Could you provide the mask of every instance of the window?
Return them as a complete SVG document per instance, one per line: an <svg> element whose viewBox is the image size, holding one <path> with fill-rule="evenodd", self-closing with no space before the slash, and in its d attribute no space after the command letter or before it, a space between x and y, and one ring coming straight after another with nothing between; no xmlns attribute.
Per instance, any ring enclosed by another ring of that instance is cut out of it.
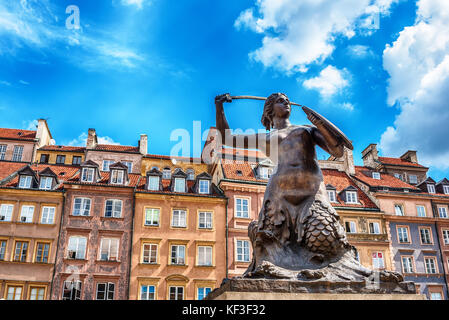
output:
<svg viewBox="0 0 449 320"><path fill-rule="evenodd" d="M124 171L122 170L112 170L111 183L114 184L123 184L124 180Z"/></svg>
<svg viewBox="0 0 449 320"><path fill-rule="evenodd" d="M198 246L198 265L201 266L212 266L212 253L213 249L212 246Z"/></svg>
<svg viewBox="0 0 449 320"><path fill-rule="evenodd" d="M163 173L162 179L163 178L164 179L170 179L171 177L171 169L169 168L164 168Z"/></svg>
<svg viewBox="0 0 449 320"><path fill-rule="evenodd" d="M107 217L109 217L120 218L122 213L122 200L118 200L114 199L115 200L106 200L105 207L105 212L104 216Z"/></svg>
<svg viewBox="0 0 449 320"><path fill-rule="evenodd" d="M72 215L77 216L89 216L90 212L91 203L91 199L87 198L75 198L74 201L74 207Z"/></svg>
<svg viewBox="0 0 449 320"><path fill-rule="evenodd" d="M345 228L347 233L357 233L357 231L356 222L354 221L346 221L345 224Z"/></svg>
<svg viewBox="0 0 449 320"><path fill-rule="evenodd" d="M417 209L417 213L418 217L426 217L426 212L425 207L421 205L417 205L416 207Z"/></svg>
<svg viewBox="0 0 449 320"><path fill-rule="evenodd" d="M443 237L444 243L445 245L449 245L449 230L443 230L442 233L443 233Z"/></svg>
<svg viewBox="0 0 449 320"><path fill-rule="evenodd" d="M369 233L374 234L380 234L380 226L378 222L370 222L369 225Z"/></svg>
<svg viewBox="0 0 449 320"><path fill-rule="evenodd" d="M381 180L380 179L381 177L379 172L373 172L372 174L372 178L375 179Z"/></svg>
<svg viewBox="0 0 449 320"><path fill-rule="evenodd" d="M65 164L66 156L64 155L57 155L56 162L56 164Z"/></svg>
<svg viewBox="0 0 449 320"><path fill-rule="evenodd" d="M5 240L0 240L0 261L4 261L5 259L6 249L7 241Z"/></svg>
<svg viewBox="0 0 449 320"><path fill-rule="evenodd" d="M353 191L346 191L346 203L358 203L357 198L357 192Z"/></svg>
<svg viewBox="0 0 449 320"><path fill-rule="evenodd" d="M438 207L439 217L441 218L445 218L449 217L447 215L447 211L446 207Z"/></svg>
<svg viewBox="0 0 449 320"><path fill-rule="evenodd" d="M184 298L184 287L180 286L170 286L169 289L169 300L183 300Z"/></svg>
<svg viewBox="0 0 449 320"><path fill-rule="evenodd" d="M82 285L81 281L64 281L63 288L63 296L62 300L80 300L81 298L81 293Z"/></svg>
<svg viewBox="0 0 449 320"><path fill-rule="evenodd" d="M97 283L97 289L96 296L96 300L114 300L115 283Z"/></svg>
<svg viewBox="0 0 449 320"><path fill-rule="evenodd" d="M156 244L144 244L143 247L143 257L142 262L144 263L153 264L157 264L157 253L158 245Z"/></svg>
<svg viewBox="0 0 449 320"><path fill-rule="evenodd" d="M209 194L209 188L210 184L209 180L199 180L199 193L202 194Z"/></svg>
<svg viewBox="0 0 449 320"><path fill-rule="evenodd" d="M199 212L199 223L198 228L203 229L212 229L212 212Z"/></svg>
<svg viewBox="0 0 449 320"><path fill-rule="evenodd" d="M102 238L101 240L100 253L100 260L103 261L117 261L118 259L119 239L113 238Z"/></svg>
<svg viewBox="0 0 449 320"><path fill-rule="evenodd" d="M404 211L402 205L395 204L394 206L395 210L395 214L398 216L404 216Z"/></svg>
<svg viewBox="0 0 449 320"><path fill-rule="evenodd" d="M195 173L193 169L189 169L186 171L187 175L187 180L194 180Z"/></svg>
<svg viewBox="0 0 449 320"><path fill-rule="evenodd" d="M30 176L21 175L19 179L19 188L31 188L31 185L32 177Z"/></svg>
<svg viewBox="0 0 449 320"><path fill-rule="evenodd" d="M43 207L42 212L41 223L44 224L52 224L54 223L55 211L55 207Z"/></svg>
<svg viewBox="0 0 449 320"><path fill-rule="evenodd" d="M24 206L26 205L22 206L21 211L20 222L28 223L32 223L33 219L34 210L34 206Z"/></svg>
<svg viewBox="0 0 449 320"><path fill-rule="evenodd" d="M80 156L73 156L72 161L72 165L80 165L81 163L82 157Z"/></svg>
<svg viewBox="0 0 449 320"><path fill-rule="evenodd" d="M0 221L11 221L12 217L13 207L15 206L8 204L1 204L0 207Z"/></svg>
<svg viewBox="0 0 449 320"><path fill-rule="evenodd" d="M157 191L159 191L159 176L149 176L148 185L148 190Z"/></svg>
<svg viewBox="0 0 449 320"><path fill-rule="evenodd" d="M43 287L31 287L30 294L30 300L44 300L45 290L45 288Z"/></svg>
<svg viewBox="0 0 449 320"><path fill-rule="evenodd" d="M185 263L185 245L172 245L171 248L171 264L178 265L184 265Z"/></svg>
<svg viewBox="0 0 449 320"><path fill-rule="evenodd" d="M145 225L150 226L159 226L159 217L160 211L159 209L147 208L145 210Z"/></svg>
<svg viewBox="0 0 449 320"><path fill-rule="evenodd" d="M12 161L20 162L22 160L23 148L25 147L21 146L14 146Z"/></svg>
<svg viewBox="0 0 449 320"><path fill-rule="evenodd" d="M425 263L426 273L429 274L433 274L437 273L436 266L436 261L434 257L429 257L431 258L425 258Z"/></svg>
<svg viewBox="0 0 449 320"><path fill-rule="evenodd" d="M41 177L40 182L40 184L39 188L45 190L50 190L52 187L53 178L49 177Z"/></svg>
<svg viewBox="0 0 449 320"><path fill-rule="evenodd" d="M398 233L398 237L399 243L409 243L410 241L409 242L408 228L406 227L398 227L397 229Z"/></svg>
<svg viewBox="0 0 449 320"><path fill-rule="evenodd" d="M267 167L259 167L259 174L261 179L268 179L270 178L272 173L272 169Z"/></svg>
<svg viewBox="0 0 449 320"><path fill-rule="evenodd" d="M330 202L337 202L336 199L336 194L335 190L327 190L328 198Z"/></svg>
<svg viewBox="0 0 449 320"><path fill-rule="evenodd" d="M409 175L409 182L412 184L417 184L418 182L417 176L415 175Z"/></svg>
<svg viewBox="0 0 449 320"><path fill-rule="evenodd" d="M174 191L177 192L185 192L185 179L183 178L175 178L175 182Z"/></svg>
<svg viewBox="0 0 449 320"><path fill-rule="evenodd" d="M198 300L203 300L212 290L212 288L208 287L199 287L198 286L197 291Z"/></svg>
<svg viewBox="0 0 449 320"><path fill-rule="evenodd" d="M435 186L432 184L427 184L427 187L428 193L435 193Z"/></svg>
<svg viewBox="0 0 449 320"><path fill-rule="evenodd" d="M18 241L15 243L14 260L15 261L22 262L26 262L27 255L29 243L24 241Z"/></svg>
<svg viewBox="0 0 449 320"><path fill-rule="evenodd" d="M441 292L433 292L429 293L431 294L430 300L442 300L442 296Z"/></svg>
<svg viewBox="0 0 449 320"><path fill-rule="evenodd" d="M82 177L81 181L84 182L93 182L94 180L94 168L83 168L82 171Z"/></svg>
<svg viewBox="0 0 449 320"><path fill-rule="evenodd" d="M41 154L40 161L40 163L48 163L49 159L49 154Z"/></svg>
<svg viewBox="0 0 449 320"><path fill-rule="evenodd" d="M239 262L248 262L250 261L249 246L249 241L245 240L237 240L236 243L236 249L237 259L235 259Z"/></svg>
<svg viewBox="0 0 449 320"><path fill-rule="evenodd" d="M420 235L421 243L424 244L432 244L431 232L430 228L420 228Z"/></svg>
<svg viewBox="0 0 449 320"><path fill-rule="evenodd" d="M132 162L130 161L122 161L123 164L128 167L128 173L132 173Z"/></svg>
<svg viewBox="0 0 449 320"><path fill-rule="evenodd" d="M376 269L382 269L386 266L384 266L384 262L383 253L381 252L373 252L372 255L372 260L373 268Z"/></svg>
<svg viewBox="0 0 449 320"><path fill-rule="evenodd" d="M9 286L8 284L7 289L7 296L6 300L21 300L22 296L22 286Z"/></svg>
<svg viewBox="0 0 449 320"><path fill-rule="evenodd" d="M403 180L403 179L402 175L398 173L394 173L394 177L398 179Z"/></svg>
<svg viewBox="0 0 449 320"><path fill-rule="evenodd" d="M184 210L173 210L172 215L172 219L171 226L174 227L186 227L186 211Z"/></svg>
<svg viewBox="0 0 449 320"><path fill-rule="evenodd" d="M245 218L249 218L249 212L248 203L248 199L238 198L236 198L236 217Z"/></svg>
<svg viewBox="0 0 449 320"><path fill-rule="evenodd" d="M140 300L155 300L155 286L153 285L141 285L141 291Z"/></svg>
<svg viewBox="0 0 449 320"><path fill-rule="evenodd" d="M86 249L87 240L86 237L78 236L73 236L69 238L68 247L68 253L67 258L70 259L85 259Z"/></svg>
<svg viewBox="0 0 449 320"><path fill-rule="evenodd" d="M409 256L404 256L401 258L402 262L403 272L406 273L414 273L413 266L413 258Z"/></svg>
<svg viewBox="0 0 449 320"><path fill-rule="evenodd" d="M7 147L7 145L0 145L0 160L5 160L6 151Z"/></svg>
<svg viewBox="0 0 449 320"><path fill-rule="evenodd" d="M102 171L110 171L109 166L113 164L115 162L112 160L103 160L102 169Z"/></svg>
<svg viewBox="0 0 449 320"><path fill-rule="evenodd" d="M50 245L49 243L42 243L38 242L36 246L35 262L46 263L48 263L48 260Z"/></svg>
<svg viewBox="0 0 449 320"><path fill-rule="evenodd" d="M449 194L449 185L443 185L443 190L444 194Z"/></svg>

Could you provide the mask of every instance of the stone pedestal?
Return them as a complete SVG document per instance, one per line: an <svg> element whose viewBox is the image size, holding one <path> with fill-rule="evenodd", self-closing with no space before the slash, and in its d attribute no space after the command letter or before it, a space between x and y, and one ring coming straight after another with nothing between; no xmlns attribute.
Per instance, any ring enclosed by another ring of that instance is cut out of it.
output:
<svg viewBox="0 0 449 320"><path fill-rule="evenodd" d="M301 281L277 279L258 279L234 278L226 281L221 286L210 293L206 298L208 300L426 300L425 295L416 294L416 289L413 282L388 283L368 284L364 282L351 282Z"/></svg>

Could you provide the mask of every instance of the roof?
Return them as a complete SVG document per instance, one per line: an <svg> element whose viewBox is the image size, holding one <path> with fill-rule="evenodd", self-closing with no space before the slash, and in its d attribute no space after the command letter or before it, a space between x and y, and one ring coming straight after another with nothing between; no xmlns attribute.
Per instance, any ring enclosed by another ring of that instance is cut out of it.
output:
<svg viewBox="0 0 449 320"><path fill-rule="evenodd" d="M338 203L331 203L333 206L353 208L368 208L377 209L377 206L370 199L351 179L345 172L340 171L333 169L322 169L323 177L325 185L332 185L336 190L336 199ZM348 204L343 200L339 194L344 190L349 188L355 188L357 192L359 203L357 204Z"/></svg>
<svg viewBox="0 0 449 320"><path fill-rule="evenodd" d="M20 162L0 161L0 181L6 178L15 172L18 171L26 166L28 164L21 162Z"/></svg>
<svg viewBox="0 0 449 320"><path fill-rule="evenodd" d="M256 166L257 164L256 162L229 160L223 160L222 165L224 176L227 179L246 181L260 182L267 183L268 181L264 179L257 179L255 175L251 165Z"/></svg>
<svg viewBox="0 0 449 320"><path fill-rule="evenodd" d="M398 158L384 157L380 157L378 158L381 163L385 165L407 166L411 167L428 168L417 163L415 163Z"/></svg>
<svg viewBox="0 0 449 320"><path fill-rule="evenodd" d="M101 179L97 182L81 182L80 179L80 172L79 172L74 176L66 181L68 182L66 183L73 183L87 185L102 185L107 186L128 187L134 187L138 184L140 176L142 175L138 174L128 173L129 183L126 185L120 185L110 184L109 182L110 176L110 172L106 172L102 171L100 174Z"/></svg>
<svg viewBox="0 0 449 320"><path fill-rule="evenodd" d="M151 154L147 154L143 156L146 158L160 159L167 160L177 159L176 160L192 162L199 163L204 163L201 158L188 157L176 156L159 155Z"/></svg>
<svg viewBox="0 0 449 320"><path fill-rule="evenodd" d="M367 167L359 166L355 166L355 173L354 177L360 181L372 187L384 187L405 189L420 190L415 187L393 176L384 173L380 173L380 179L374 179L371 174L373 170Z"/></svg>
<svg viewBox="0 0 449 320"><path fill-rule="evenodd" d="M24 140L33 141L36 137L36 131L26 130L16 129L0 128L0 139Z"/></svg>
<svg viewBox="0 0 449 320"><path fill-rule="evenodd" d="M99 144L93 149L90 150L98 151L102 151L119 152L136 153L140 153L140 151L139 147L132 146L114 145Z"/></svg>
<svg viewBox="0 0 449 320"><path fill-rule="evenodd" d="M82 153L87 149L84 147L71 146L53 145L47 145L37 149L40 151L54 151L71 152L75 152Z"/></svg>

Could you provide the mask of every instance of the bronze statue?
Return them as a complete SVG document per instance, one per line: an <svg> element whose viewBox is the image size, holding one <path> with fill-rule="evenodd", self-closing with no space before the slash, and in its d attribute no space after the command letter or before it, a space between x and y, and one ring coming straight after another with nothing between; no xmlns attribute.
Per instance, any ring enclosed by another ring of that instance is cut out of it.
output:
<svg viewBox="0 0 449 320"><path fill-rule="evenodd" d="M256 277L293 279L300 280L320 279L330 281L361 281L372 275L373 271L362 266L355 258L355 248L348 243L345 231L339 221L339 216L328 200L322 174L316 158L315 145L319 146L330 154L338 158L343 155L344 147L353 148L351 143L340 130L322 116L307 107L302 108L313 125L292 125L289 120L292 105L286 95L281 93L274 93L266 99L261 122L269 132L252 135L234 135L230 133L229 126L224 113L223 103L233 101L229 94L220 95L215 98L216 112L216 127L226 145L241 148L255 147L262 151L275 163L276 167L267 184L262 209L259 214L258 222L254 221L249 225L248 232L253 248L253 256L251 264L243 276L247 278ZM381 271L379 280L399 282L403 280L402 275L393 272ZM250 141L256 141L256 145L251 146Z"/></svg>

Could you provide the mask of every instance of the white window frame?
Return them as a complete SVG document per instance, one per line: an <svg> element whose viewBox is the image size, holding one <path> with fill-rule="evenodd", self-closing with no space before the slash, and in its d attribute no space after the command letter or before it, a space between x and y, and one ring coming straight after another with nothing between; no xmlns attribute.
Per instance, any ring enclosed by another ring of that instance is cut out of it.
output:
<svg viewBox="0 0 449 320"><path fill-rule="evenodd" d="M250 242L247 240L236 240L236 261L239 262L250 262Z"/></svg>
<svg viewBox="0 0 449 320"><path fill-rule="evenodd" d="M7 149L7 145L3 144L0 144L0 160L5 160L6 153Z"/></svg>
<svg viewBox="0 0 449 320"><path fill-rule="evenodd" d="M447 209L446 207L438 207L438 211L440 219L441 218L448 218Z"/></svg>
<svg viewBox="0 0 449 320"><path fill-rule="evenodd" d="M377 252L372 252L372 261L373 269L384 269L385 267L384 254L383 252L379 252L375 251ZM380 258L379 256L380 254Z"/></svg>
<svg viewBox="0 0 449 320"><path fill-rule="evenodd" d="M425 206L421 205L416 205L417 211L417 216L420 217L426 217L426 210ZM419 209L422 208L421 210Z"/></svg>
<svg viewBox="0 0 449 320"><path fill-rule="evenodd" d="M419 229L419 233L420 239L422 244L433 244L432 237L431 229L427 228L421 228ZM426 242L423 241L423 236L425 237ZM427 241L428 240L428 243Z"/></svg>
<svg viewBox="0 0 449 320"><path fill-rule="evenodd" d="M170 265L186 265L186 245L173 244L171 245L170 246Z"/></svg>
<svg viewBox="0 0 449 320"><path fill-rule="evenodd" d="M236 197L235 200L235 216L239 218L249 218L249 213L250 209L249 206L250 202L248 198L242 198ZM246 202L246 205L243 203ZM243 209L246 207L246 210ZM240 205L239 203L240 200Z"/></svg>
<svg viewBox="0 0 449 320"><path fill-rule="evenodd" d="M358 204L357 192L355 191L346 191L346 203L349 204Z"/></svg>
<svg viewBox="0 0 449 320"><path fill-rule="evenodd" d="M114 300L115 292L115 287L116 287L115 283L111 282L98 282L96 288L96 300ZM104 294L104 298L103 299L99 299L98 295L100 294L98 293L102 293ZM99 287L100 285L104 285L105 286L105 290L103 291L102 289L100 292ZM112 289L111 287L112 285Z"/></svg>
<svg viewBox="0 0 449 320"><path fill-rule="evenodd" d="M116 238L102 237L104 238L101 238L99 254L98 259L100 261L119 261L120 241L120 239ZM115 245L115 251L114 248L114 243Z"/></svg>
<svg viewBox="0 0 449 320"><path fill-rule="evenodd" d="M0 221L11 221L14 208L14 205L10 204L1 204L0 207L0 217ZM3 219L1 219L2 218L3 216Z"/></svg>
<svg viewBox="0 0 449 320"><path fill-rule="evenodd" d="M212 290L212 288L210 287L198 287L197 290L197 296L198 300L203 300Z"/></svg>
<svg viewBox="0 0 449 320"><path fill-rule="evenodd" d="M398 243L410 243L410 239L408 229L407 227L397 227L398 237ZM403 239L404 241L401 241L401 238L404 238L404 234L406 238L406 239ZM405 233L404 232L405 229ZM406 241L404 240L408 240Z"/></svg>
<svg viewBox="0 0 449 320"><path fill-rule="evenodd" d="M171 179L171 169L169 168L164 168L162 172L162 179Z"/></svg>
<svg viewBox="0 0 449 320"><path fill-rule="evenodd" d="M91 205L91 199L89 198L77 197L75 198L74 199L74 203L72 213L72 215L77 216L88 216L90 215ZM75 207L77 204L77 200L81 200L80 205L79 212L78 214L74 214L76 213L76 209ZM84 213L88 212L87 213L87 214Z"/></svg>
<svg viewBox="0 0 449 320"><path fill-rule="evenodd" d="M397 216L403 216L405 215L403 206L399 204L394 204L395 214ZM399 210L401 214L398 214L398 212L397 208L400 208L400 210Z"/></svg>
<svg viewBox="0 0 449 320"><path fill-rule="evenodd" d="M113 218L121 218L122 216L123 205L123 201L118 199L107 199L105 202L105 206L104 217ZM108 207L112 208L111 209L111 215L109 216L106 215L108 210ZM110 203L108 206L108 202Z"/></svg>
<svg viewBox="0 0 449 320"><path fill-rule="evenodd" d="M378 234L382 233L380 231L380 223L378 222L372 221L370 222L369 223L369 232L372 234ZM373 232L371 232L371 225L373 225Z"/></svg>
<svg viewBox="0 0 449 320"><path fill-rule="evenodd" d="M145 216L145 220L144 224L147 226L159 226L160 222L160 209L158 208L145 208L144 210ZM157 213L157 224L156 221L154 218ZM151 217L151 220L148 220L148 217ZM148 223L149 222L151 223Z"/></svg>
<svg viewBox="0 0 449 320"><path fill-rule="evenodd" d="M436 258L434 257L425 257L424 260L424 262L426 274L436 274L438 270L437 271ZM431 261L430 265L428 262L430 262Z"/></svg>
<svg viewBox="0 0 449 320"><path fill-rule="evenodd" d="M213 264L213 247L211 246L198 246L197 263L198 266L212 266Z"/></svg>
<svg viewBox="0 0 449 320"><path fill-rule="evenodd" d="M133 163L132 161L121 161L126 167L127 165L128 171L128 173L132 173Z"/></svg>
<svg viewBox="0 0 449 320"><path fill-rule="evenodd" d="M54 224L56 208L55 207L47 206L43 206L42 211L41 219L40 223L43 224Z"/></svg>
<svg viewBox="0 0 449 320"><path fill-rule="evenodd" d="M51 177L41 177L40 179L40 183L39 188L43 190L51 190L52 186L53 178Z"/></svg>
<svg viewBox="0 0 449 320"><path fill-rule="evenodd" d="M93 182L94 180L95 173L95 169L93 168L83 168L82 171L81 181L84 182Z"/></svg>
<svg viewBox="0 0 449 320"><path fill-rule="evenodd" d="M111 184L123 184L124 182L124 170L119 170L113 169L111 172Z"/></svg>
<svg viewBox="0 0 449 320"><path fill-rule="evenodd" d="M333 203L337 202L336 197L336 191L334 190L327 190L328 198L330 202L335 202Z"/></svg>
<svg viewBox="0 0 449 320"><path fill-rule="evenodd" d="M446 230L442 230L443 240L445 245L449 245L449 230L445 229Z"/></svg>
<svg viewBox="0 0 449 320"><path fill-rule="evenodd" d="M198 228L201 229L212 229L213 227L213 214L212 212L204 211L200 211L199 214Z"/></svg>
<svg viewBox="0 0 449 320"><path fill-rule="evenodd" d="M29 205L24 205L21 207L20 222L27 223L32 223L34 214L35 206Z"/></svg>
<svg viewBox="0 0 449 320"><path fill-rule="evenodd" d="M142 255L142 263L147 264L157 264L158 262L158 244L152 243L144 243L142 249L143 250ZM146 256L146 252L148 252L148 256ZM152 259L154 258L154 262ZM154 256L153 255L154 252Z"/></svg>
<svg viewBox="0 0 449 320"><path fill-rule="evenodd" d="M381 178L381 176L379 172L372 172L372 178L375 179L380 180Z"/></svg>
<svg viewBox="0 0 449 320"><path fill-rule="evenodd" d="M70 281L65 280L63 284L62 296L62 300L79 300L81 299L81 295L83 283L80 280ZM70 297L66 298L64 296L66 292L66 287L68 292L69 290L70 292Z"/></svg>
<svg viewBox="0 0 449 320"><path fill-rule="evenodd" d="M209 180L201 179L200 178L199 183L198 190L199 194L209 194L210 192L210 182Z"/></svg>
<svg viewBox="0 0 449 320"><path fill-rule="evenodd" d="M430 300L441 300L443 299L442 296L441 292L430 292Z"/></svg>
<svg viewBox="0 0 449 320"><path fill-rule="evenodd" d="M183 193L186 192L185 179L186 178L175 178L174 181L174 192L179 192Z"/></svg>
<svg viewBox="0 0 449 320"><path fill-rule="evenodd" d="M182 298L181 300L184 300L184 296L185 290L183 286L169 286L169 300L179 300L178 298L180 289L181 289L182 293ZM172 289L174 289L174 291L175 299L170 299L172 295Z"/></svg>
<svg viewBox="0 0 449 320"><path fill-rule="evenodd" d="M190 180L191 181L195 179L195 171L192 169L188 169L186 172L187 176L187 180Z"/></svg>
<svg viewBox="0 0 449 320"><path fill-rule="evenodd" d="M148 181L148 190L155 191L159 191L160 187L160 177L158 176L149 176Z"/></svg>
<svg viewBox="0 0 449 320"><path fill-rule="evenodd" d="M140 287L140 300L156 300L156 288L154 285L150 285L142 284ZM146 289L144 292L143 287L147 288ZM145 295L145 298L142 297ZM149 289L152 288L152 290Z"/></svg>
<svg viewBox="0 0 449 320"><path fill-rule="evenodd" d="M18 162L22 161L24 146L22 145L15 145L14 148L13 152L12 161L17 162Z"/></svg>
<svg viewBox="0 0 449 320"><path fill-rule="evenodd" d="M77 259L83 260L86 258L87 244L87 238L84 236L70 236L68 240L67 251L67 258L69 259L73 259L73 258L70 257L70 252L75 252L75 257L74 259Z"/></svg>
<svg viewBox="0 0 449 320"><path fill-rule="evenodd" d="M171 226L173 227L180 228L185 228L187 225L187 211L182 209L173 209L172 212Z"/></svg>
<svg viewBox="0 0 449 320"><path fill-rule="evenodd" d="M435 185L433 184L427 184L427 187L428 193L433 193L431 194L435 193Z"/></svg>
<svg viewBox="0 0 449 320"><path fill-rule="evenodd" d="M349 224L349 230L346 230L347 233L357 233L357 225L355 221L353 221L347 220L349 221L345 221L345 230L346 228L346 224Z"/></svg>
<svg viewBox="0 0 449 320"><path fill-rule="evenodd" d="M417 176L415 175L409 175L409 182L412 184L417 184L418 182Z"/></svg>
<svg viewBox="0 0 449 320"><path fill-rule="evenodd" d="M110 170L109 166L115 163L115 161L111 160L103 160L102 167L102 171L104 171L109 172Z"/></svg>
<svg viewBox="0 0 449 320"><path fill-rule="evenodd" d="M414 273L413 258L409 256L402 256L401 258L401 262L404 274L405 273Z"/></svg>
<svg viewBox="0 0 449 320"><path fill-rule="evenodd" d="M31 188L32 176L28 175L20 175L19 180L19 188Z"/></svg>
<svg viewBox="0 0 449 320"><path fill-rule="evenodd" d="M449 194L449 185L443 185L443 190L444 194Z"/></svg>

